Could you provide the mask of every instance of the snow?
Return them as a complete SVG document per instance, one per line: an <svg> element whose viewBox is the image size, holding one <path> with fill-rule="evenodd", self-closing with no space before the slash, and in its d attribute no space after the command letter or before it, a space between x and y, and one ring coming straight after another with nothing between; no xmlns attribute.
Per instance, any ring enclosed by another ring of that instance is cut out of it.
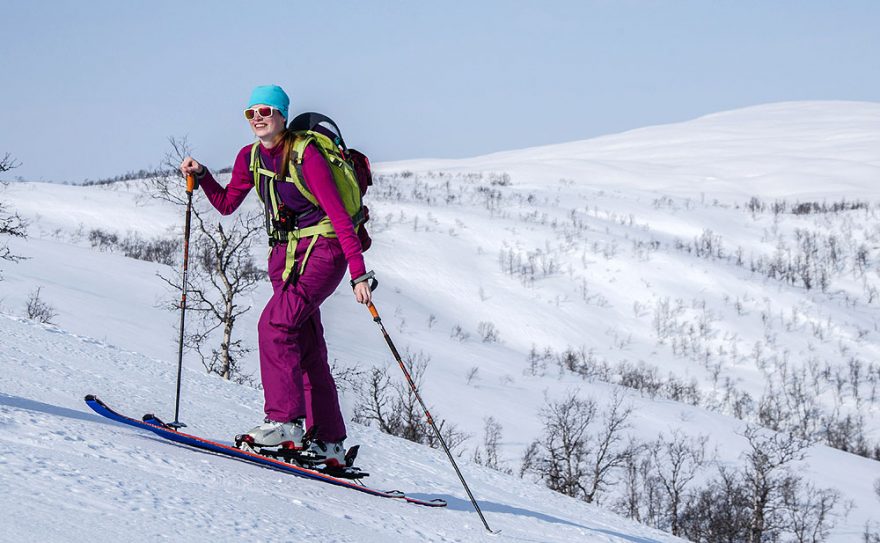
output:
<svg viewBox="0 0 880 543"><path fill-rule="evenodd" d="M5 534L16 534L16 541L81 541L99 536L133 541L257 539L292 540L312 536L327 541L484 541L482 527L442 453L358 426L352 428L351 439L363 445L362 463L376 466L369 481L378 488L404 488L417 497L448 499L447 510L429 509L365 495L177 446L141 431L111 422L84 409L83 396L96 390L127 414L147 410L170 412L175 366L56 328L1 316L3 373L0 377L0 465L0 476L6 489L0 499ZM503 529L504 538L534 540L547 530L554 533L550 541L669 541L674 539L510 476L468 464L466 472L494 529ZM190 370L186 371L181 417L193 431L226 441L231 428L244 428L260 417L260 392Z"/></svg>
<svg viewBox="0 0 880 543"><path fill-rule="evenodd" d="M857 193L864 198L877 198L880 187L864 181L879 176L880 163L877 151L880 144L880 104L865 102L823 102L776 103L709 115L687 122L643 128L589 140L492 154L472 159L403 161L381 165L388 170L504 171L523 172L523 184L555 182L560 178L571 178L592 188L633 191L645 190L686 197L747 197L751 196L817 198Z"/></svg>
<svg viewBox="0 0 880 543"><path fill-rule="evenodd" d="M524 448L540 435L539 409L572 391L604 403L618 387L558 370L555 363L534 375L527 371L529 350L583 348L610 365L646 363L686 381L694 379L703 393L720 397L724 378L758 399L782 369L806 368L814 359L842 369L853 356L866 362L878 361L878 301L866 301L866 287L877 284L877 205L880 198L880 104L849 102L791 102L755 107L583 141L456 160L418 160L376 165L383 176L369 195L374 245L365 258L381 280L375 302L399 350L430 357L422 392L435 417L447 419L472 436L459 462L499 541L672 541L676 538L613 514L608 499L592 506L554 493L535 483L473 464L469 453L481 440L484 417L491 416L503 425L502 463L517 472ZM104 186L80 187L30 183L10 184L1 198L31 221L28 241L10 240L10 248L30 259L2 266L0 334L0 482L13 491L0 494L0 521L23 541L71 541L99 535L137 540L295 539L316 535L328 541L489 541L444 454L351 423L349 444L362 444L360 461L372 474L367 483L449 500L447 510L419 508L284 475L174 445L93 415L81 399L91 392L131 417L152 411L164 419L172 418L176 369L177 313L165 310L176 298L155 275L168 267L90 248L91 229L150 237L181 234L181 211L144 197L137 181ZM842 243L869 247L865 282L849 271L834 275L827 293L786 284L719 258L701 258L674 248L710 231L720 237L727 254L742 246L746 256L774 255L779 239L791 239L799 228L839 235ZM197 359L186 356L181 417L192 432L225 441L261 419L261 392L205 374ZM647 441L675 429L706 436L722 462L735 463L745 447L744 423L728 413L628 391L627 402L634 407L631 434ZM834 529L831 541L854 541L868 520L880 521L872 484L880 475L877 462L815 444L799 470L818 486L837 488L855 507ZM343 366L380 366L399 373L375 325L343 284L322 309L331 357ZM659 343L652 319L665 300L673 307L681 299L680 323L708 322L707 346L738 349L739 355L720 361L716 380L709 366L672 351L671 340ZM868 201L875 211L842 216L750 214L744 207L753 195L766 203ZM820 405L862 412L868 439L880 442L878 404L821 390ZM20 318L27 295L37 287L58 313L53 327ZM251 296L255 308L236 323L245 342L256 347L256 318L270 290L264 283ZM503 271L500 261L530 254L539 270L531 281ZM756 341L778 361L763 371L750 357ZM477 330L480 322L493 323L501 342L482 343ZM450 337L456 325L469 335L468 339ZM356 399L344 392L347 413ZM254 352L245 369L257 370Z"/></svg>

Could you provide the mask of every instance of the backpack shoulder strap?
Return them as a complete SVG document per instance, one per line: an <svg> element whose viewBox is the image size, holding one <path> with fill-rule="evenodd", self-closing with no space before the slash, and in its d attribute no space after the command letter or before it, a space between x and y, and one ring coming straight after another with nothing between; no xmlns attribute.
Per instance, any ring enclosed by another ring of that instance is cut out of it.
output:
<svg viewBox="0 0 880 543"><path fill-rule="evenodd" d="M250 153L249 170L250 172L254 172L256 176L256 171L258 167L258 156L257 154L258 150L259 142L254 142L251 147Z"/></svg>
<svg viewBox="0 0 880 543"><path fill-rule="evenodd" d="M297 136L292 150L290 159L291 171L297 173L287 178L294 183L300 192L310 203L316 207L320 207L318 202L313 193L308 190L305 185L302 165L305 151L308 144L314 141L314 136L306 132Z"/></svg>
<svg viewBox="0 0 880 543"><path fill-rule="evenodd" d="M260 200L264 205L264 209L266 228L271 238L274 230L273 224L273 220L278 220L279 216L278 207L280 199L277 193L275 185L276 173L265 168L259 152L259 142L255 142L251 147L249 169L252 173L254 186ZM263 181L265 177L265 185Z"/></svg>
<svg viewBox="0 0 880 543"><path fill-rule="evenodd" d="M262 164L259 155L259 142L255 142L252 146L250 152L249 170L252 174L253 178L253 183L259 197L263 201L263 193L261 189L261 178L260 171Z"/></svg>
<svg viewBox="0 0 880 543"><path fill-rule="evenodd" d="M266 169L263 164L259 152L260 142L255 142L251 148L250 155L249 170L254 175L255 185L257 180L260 175L265 175L271 177L277 175L273 171Z"/></svg>

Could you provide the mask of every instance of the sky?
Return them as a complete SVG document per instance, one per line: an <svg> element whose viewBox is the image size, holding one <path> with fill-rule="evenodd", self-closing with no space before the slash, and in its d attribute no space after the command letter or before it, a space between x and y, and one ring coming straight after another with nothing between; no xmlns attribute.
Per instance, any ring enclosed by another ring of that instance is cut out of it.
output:
<svg viewBox="0 0 880 543"><path fill-rule="evenodd" d="M650 125L687 120L709 113L764 103L798 100L880 100L880 1L756 1L635 0L428 2L281 2L251 5L217 1L86 2L1 0L0 11L0 158L8 152L21 165L0 178L68 182L99 179L159 165L169 148L168 139L186 137L195 157L213 169L230 166L238 150L254 139L241 113L254 85L280 83L292 97L292 112L321 111L337 120L349 145L365 152L375 162L420 158L464 158L493 152L578 140Z"/></svg>

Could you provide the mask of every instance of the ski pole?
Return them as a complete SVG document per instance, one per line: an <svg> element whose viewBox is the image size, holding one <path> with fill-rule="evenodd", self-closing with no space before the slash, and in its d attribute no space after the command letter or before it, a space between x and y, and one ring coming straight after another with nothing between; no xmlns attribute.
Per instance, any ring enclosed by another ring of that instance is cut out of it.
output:
<svg viewBox="0 0 880 543"><path fill-rule="evenodd" d="M494 533L489 526L479 506L467 484L439 430L436 425L429 411L421 397L411 375L401 357L385 328L374 304L371 301L367 306L374 320L378 325L394 357L398 363L407 381L415 396L425 413L428 422L442 446L473 505L483 524L487 531Z"/></svg>
<svg viewBox="0 0 880 543"><path fill-rule="evenodd" d="M187 291L189 243L191 226L192 199L195 186L195 178L191 173L186 176L186 187L187 201L185 217L184 242L184 250L182 280L182 291L180 305L180 328L178 358L178 366L176 395L174 420L167 425L175 429L187 426L179 420L179 414L182 372L186 305Z"/></svg>

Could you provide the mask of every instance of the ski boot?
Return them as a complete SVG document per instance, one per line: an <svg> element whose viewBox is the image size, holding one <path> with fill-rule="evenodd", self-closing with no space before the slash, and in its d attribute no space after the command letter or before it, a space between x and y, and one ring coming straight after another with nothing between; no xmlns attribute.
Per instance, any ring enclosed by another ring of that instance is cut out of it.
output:
<svg viewBox="0 0 880 543"><path fill-rule="evenodd" d="M336 468L346 466L346 450L343 445L343 441L333 442L326 442L316 439L309 441L298 455L303 463L314 464L323 464L327 467Z"/></svg>
<svg viewBox="0 0 880 543"><path fill-rule="evenodd" d="M235 437L235 447L261 454L263 448L279 448L297 451L303 450L304 444L304 419L300 418L293 421L285 422L272 421L265 419L264 423L255 427L245 434L240 434Z"/></svg>

